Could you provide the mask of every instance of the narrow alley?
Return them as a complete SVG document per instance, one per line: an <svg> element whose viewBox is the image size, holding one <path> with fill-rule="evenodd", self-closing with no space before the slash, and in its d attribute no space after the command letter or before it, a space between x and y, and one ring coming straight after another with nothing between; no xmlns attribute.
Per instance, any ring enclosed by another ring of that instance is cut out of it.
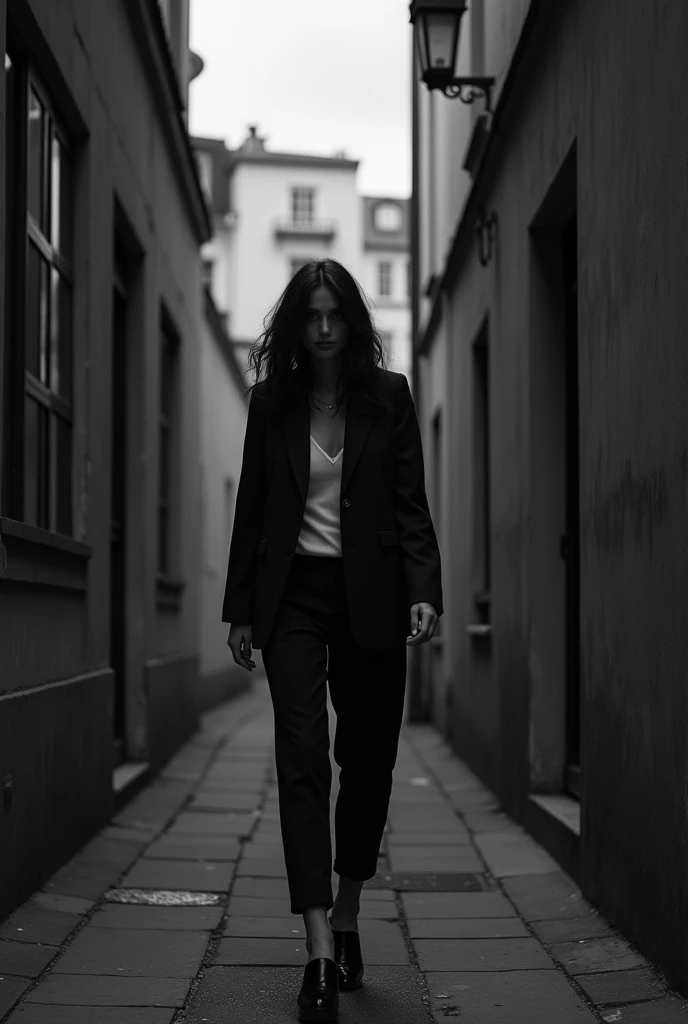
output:
<svg viewBox="0 0 688 1024"><path fill-rule="evenodd" d="M175 756L158 779L115 816L110 824L0 927L0 1020L18 1024L241 1024L247 1021L281 1024L294 1020L294 1003L306 954L302 918L290 915L281 845L272 748L272 712L265 682L259 678L251 691L204 716L202 728ZM414 724L403 731L385 842L378 874L363 891L361 933L366 975L362 990L341 995L341 1020L347 1024L419 1024L456 1018L468 1024L584 1024L598 1020L626 1024L669 1024L686 1020L686 1001L669 992L644 959L606 925L548 854L501 812L494 797L454 755L431 726Z"/></svg>

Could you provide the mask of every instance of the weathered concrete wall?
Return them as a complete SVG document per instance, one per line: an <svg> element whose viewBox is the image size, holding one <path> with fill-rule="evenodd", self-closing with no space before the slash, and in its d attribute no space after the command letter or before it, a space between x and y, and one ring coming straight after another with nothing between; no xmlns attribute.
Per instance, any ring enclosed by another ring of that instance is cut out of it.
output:
<svg viewBox="0 0 688 1024"><path fill-rule="evenodd" d="M443 537L448 590L444 651L455 688L453 732L457 745L498 791L511 811L525 820L530 790L553 789L561 769L563 663L557 673L548 633L561 619L542 597L553 584L551 545L563 529L556 480L542 475L548 431L556 431L557 411L543 393L543 365L561 339L548 316L544 250L529 229L575 142L578 202L582 711L580 875L585 892L669 973L674 983L687 990L688 832L685 765L687 701L683 667L688 609L688 575L682 533L687 497L686 407L688 290L685 285L688 116L686 109L688 8L659 1L635 6L632 19L623 0L589 1L558 6L527 62L517 96L499 127L501 151L484 202L499 215L496 258L482 269L471 246L450 293L451 319L445 315L436 337L449 330L452 344L431 343L424 376L446 381L443 392L456 408L449 444L445 519L452 520L453 537ZM470 619L472 474L470 346L485 315L489 318L491 366L493 621L489 673L463 629Z"/></svg>

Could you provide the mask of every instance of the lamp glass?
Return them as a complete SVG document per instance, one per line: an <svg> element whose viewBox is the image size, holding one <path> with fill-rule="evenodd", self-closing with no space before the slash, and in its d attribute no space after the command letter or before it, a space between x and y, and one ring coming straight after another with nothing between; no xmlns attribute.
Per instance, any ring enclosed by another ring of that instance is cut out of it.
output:
<svg viewBox="0 0 688 1024"><path fill-rule="evenodd" d="M460 16L450 12L433 12L425 13L424 20L424 32L427 42L427 59L426 70L453 73L456 57Z"/></svg>

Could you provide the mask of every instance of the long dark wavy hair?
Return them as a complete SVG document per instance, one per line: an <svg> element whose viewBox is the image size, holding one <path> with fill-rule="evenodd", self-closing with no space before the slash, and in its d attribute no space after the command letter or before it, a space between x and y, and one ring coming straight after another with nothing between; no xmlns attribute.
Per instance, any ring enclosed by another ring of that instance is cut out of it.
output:
<svg viewBox="0 0 688 1024"><path fill-rule="evenodd" d="M277 415L293 402L312 392L312 359L301 341L312 290L325 285L337 296L340 310L349 329L349 339L343 351L338 404L375 414L389 408L389 402L380 386L379 369L385 366L385 350L372 318L368 301L363 291L349 271L336 260L325 258L310 261L297 271L264 321L264 329L249 351L249 367L256 379L247 392L260 386L260 396Z"/></svg>

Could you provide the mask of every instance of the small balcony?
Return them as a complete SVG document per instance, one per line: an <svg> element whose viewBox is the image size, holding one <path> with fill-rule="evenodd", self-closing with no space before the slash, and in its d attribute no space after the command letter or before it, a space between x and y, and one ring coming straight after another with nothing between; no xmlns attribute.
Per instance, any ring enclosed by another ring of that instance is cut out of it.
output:
<svg viewBox="0 0 688 1024"><path fill-rule="evenodd" d="M311 220L305 219L296 220L292 218L278 218L274 224L274 234L278 239L293 238L315 238L330 241L336 236L336 221Z"/></svg>

